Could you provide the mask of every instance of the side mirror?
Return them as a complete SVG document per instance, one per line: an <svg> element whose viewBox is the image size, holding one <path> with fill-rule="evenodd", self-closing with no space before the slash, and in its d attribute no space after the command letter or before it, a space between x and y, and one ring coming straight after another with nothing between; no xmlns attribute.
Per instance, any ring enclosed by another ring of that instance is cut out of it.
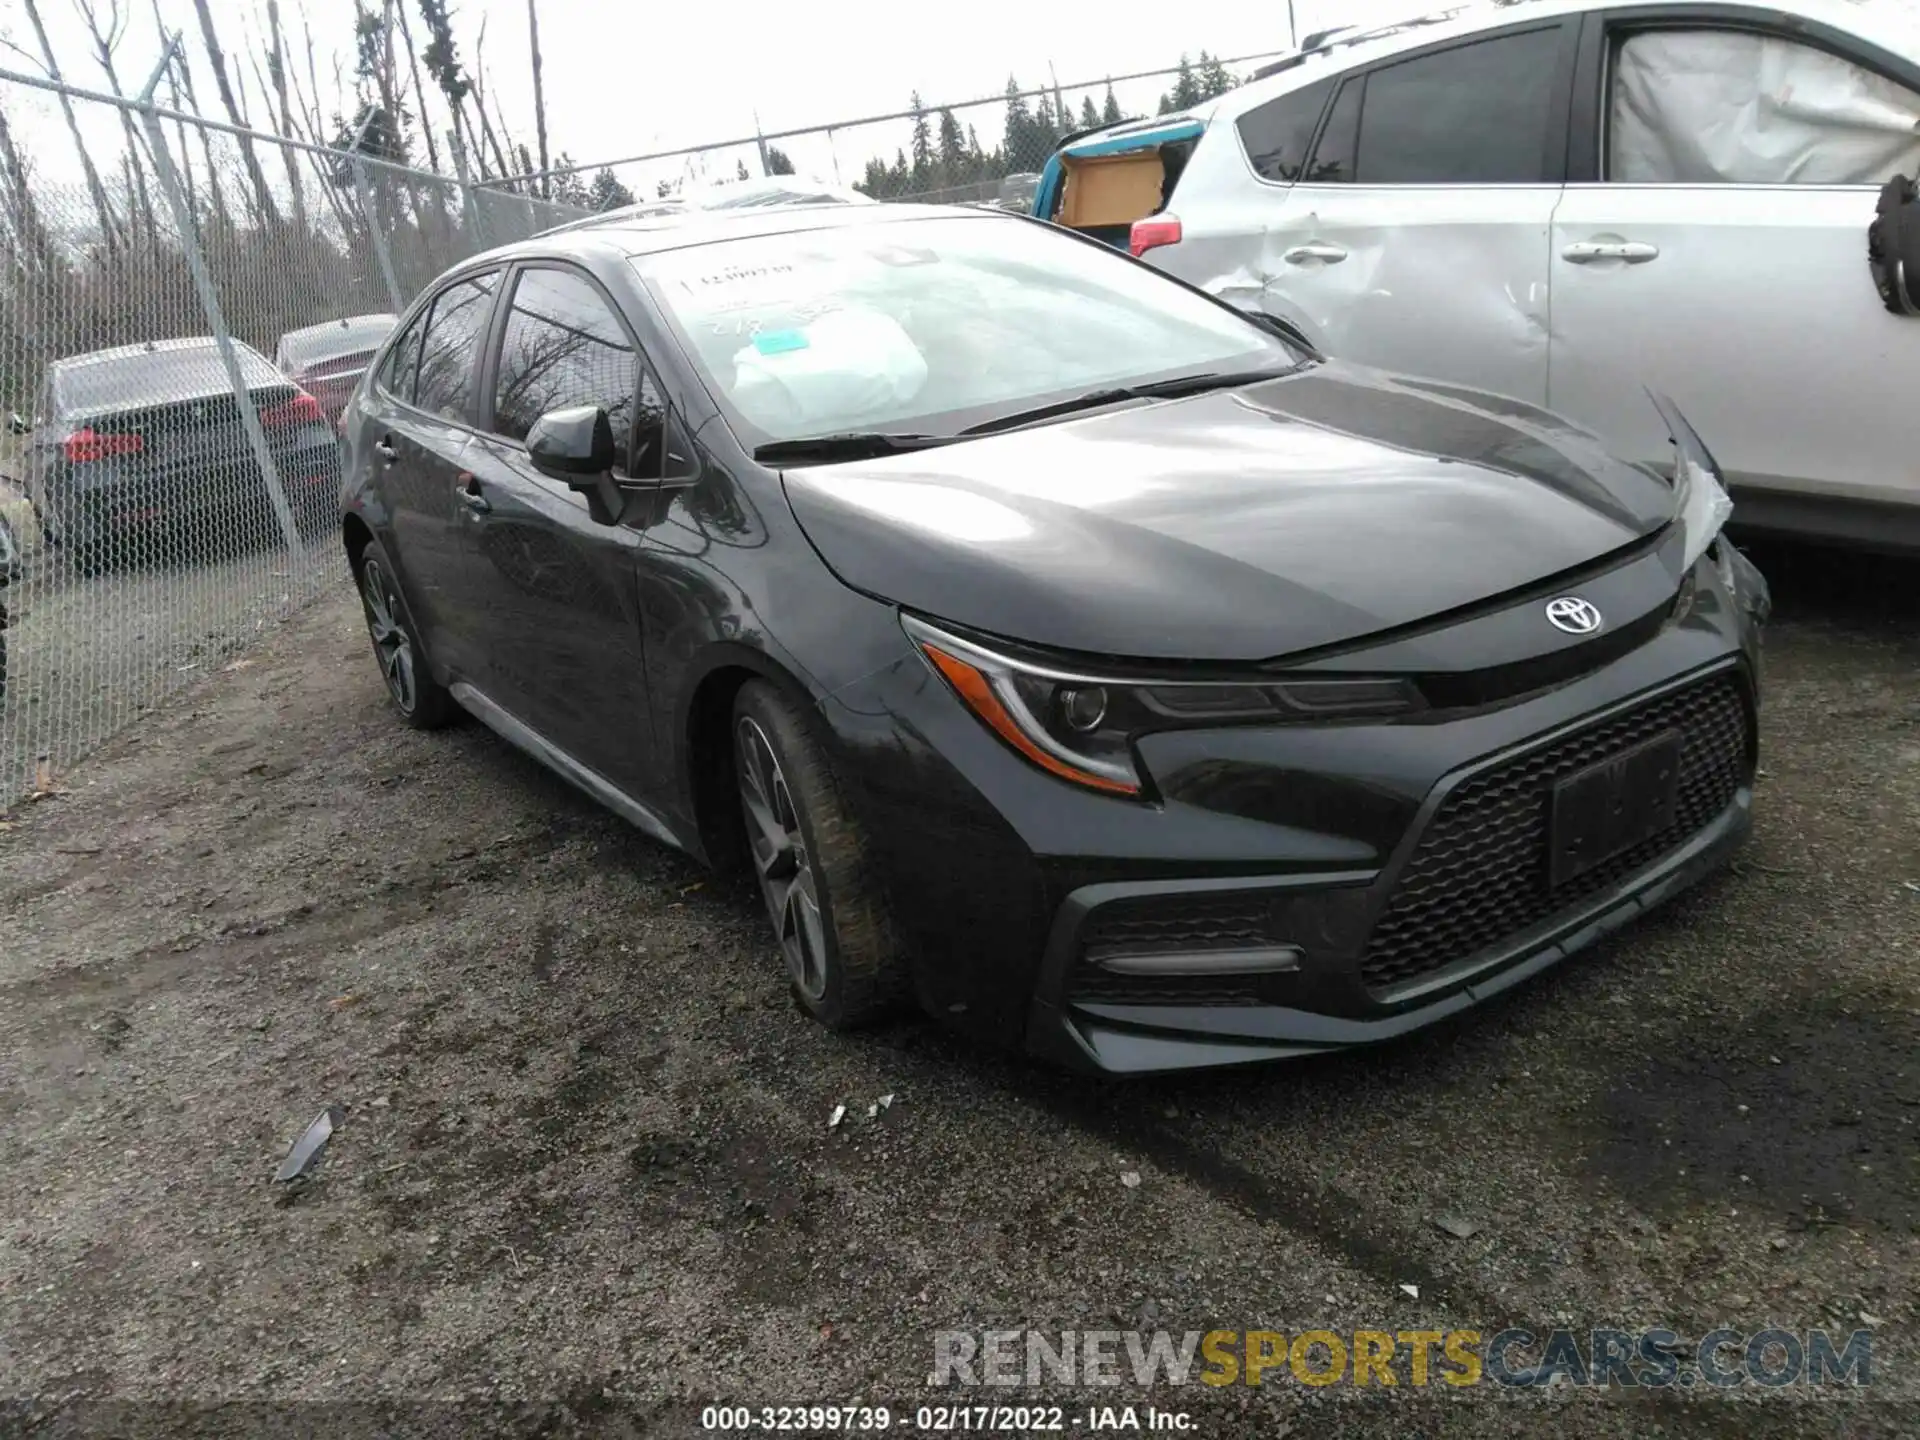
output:
<svg viewBox="0 0 1920 1440"><path fill-rule="evenodd" d="M7 421L7 426L10 433L17 436L22 436L30 433L33 427L31 422L17 412L10 412Z"/></svg>
<svg viewBox="0 0 1920 1440"><path fill-rule="evenodd" d="M599 524L611 526L621 523L628 501L611 474L618 455L608 413L602 407L582 406L549 411L534 422L527 435L528 454L535 469L585 495L591 517Z"/></svg>
<svg viewBox="0 0 1920 1440"><path fill-rule="evenodd" d="M608 414L604 408L581 406L549 411L534 422L526 438L531 463L541 473L578 489L588 489L598 477L609 475L616 461L616 447Z"/></svg>

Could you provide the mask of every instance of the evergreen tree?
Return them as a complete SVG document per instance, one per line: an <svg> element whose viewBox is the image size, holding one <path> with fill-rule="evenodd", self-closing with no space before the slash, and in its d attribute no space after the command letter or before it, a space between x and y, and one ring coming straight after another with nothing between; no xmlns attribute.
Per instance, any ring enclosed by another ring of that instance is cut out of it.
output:
<svg viewBox="0 0 1920 1440"><path fill-rule="evenodd" d="M615 175L611 169L602 167L594 176L588 191L588 206L597 212L635 204L634 194Z"/></svg>
<svg viewBox="0 0 1920 1440"><path fill-rule="evenodd" d="M1084 129L1091 129L1099 126L1102 122L1094 104L1092 97L1089 95L1083 98L1080 115L1079 128Z"/></svg>
<svg viewBox="0 0 1920 1440"><path fill-rule="evenodd" d="M1182 112L1197 104L1202 97L1194 70L1188 56L1183 54L1180 59L1174 86L1170 93L1163 94L1159 103L1159 113L1163 115Z"/></svg>
<svg viewBox="0 0 1920 1440"><path fill-rule="evenodd" d="M569 173L550 176L550 197L557 202L585 209L593 207L592 194L587 183L580 172L573 169L574 162L567 152L562 151L555 156L553 162L555 168Z"/></svg>
<svg viewBox="0 0 1920 1440"><path fill-rule="evenodd" d="M1033 116L1021 94L1017 79L1010 75L1006 88L1007 104L1006 123L1001 151L1003 165L1010 170L1022 168L1029 154L1036 148Z"/></svg>
<svg viewBox="0 0 1920 1440"><path fill-rule="evenodd" d="M1200 63L1196 81L1199 100L1209 99L1226 93L1236 87L1238 82L1217 57L1212 56L1203 50L1200 54Z"/></svg>
<svg viewBox="0 0 1920 1440"><path fill-rule="evenodd" d="M767 169L771 175L791 175L795 173L793 163L786 153L776 146L769 145L766 149Z"/></svg>
<svg viewBox="0 0 1920 1440"><path fill-rule="evenodd" d="M930 124L919 94L916 90L911 96L912 126L912 173L915 184L923 186L930 182L933 166L933 148Z"/></svg>
<svg viewBox="0 0 1920 1440"><path fill-rule="evenodd" d="M939 113L938 134L939 162L946 183L950 185L961 184L972 178L972 165L966 139L956 118L950 109L942 109Z"/></svg>
<svg viewBox="0 0 1920 1440"><path fill-rule="evenodd" d="M746 181L751 178L743 159L738 159L736 163L736 179L740 181Z"/></svg>
<svg viewBox="0 0 1920 1440"><path fill-rule="evenodd" d="M1110 80L1107 85L1100 117L1101 123L1110 125L1119 123L1125 118L1114 94Z"/></svg>

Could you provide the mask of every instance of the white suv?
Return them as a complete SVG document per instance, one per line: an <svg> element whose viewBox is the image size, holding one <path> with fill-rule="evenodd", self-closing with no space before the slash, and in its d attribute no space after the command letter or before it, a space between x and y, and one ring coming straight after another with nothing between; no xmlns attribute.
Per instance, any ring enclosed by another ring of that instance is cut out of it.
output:
<svg viewBox="0 0 1920 1440"><path fill-rule="evenodd" d="M1670 465L1668 436L1645 388L1668 391L1705 436L1732 481L1744 524L1886 548L1920 550L1920 321L1888 312L1866 265L1866 232L1884 181L1920 170L1920 15L1903 0L1777 0L1772 4L1544 0L1461 11L1367 35L1338 34L1196 111L1073 138L1047 167L1036 212L1114 240L1127 235L1146 261L1247 309L1265 312L1329 355L1505 394L1562 413L1635 460Z"/></svg>

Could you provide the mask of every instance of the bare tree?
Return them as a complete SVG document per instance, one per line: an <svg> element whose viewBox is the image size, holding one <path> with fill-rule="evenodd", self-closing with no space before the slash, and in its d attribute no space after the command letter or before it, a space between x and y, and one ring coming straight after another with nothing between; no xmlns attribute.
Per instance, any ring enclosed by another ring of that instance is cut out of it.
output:
<svg viewBox="0 0 1920 1440"><path fill-rule="evenodd" d="M550 198L550 180L546 173L549 168L548 134L544 95L536 0L527 0L532 74L533 79L540 178L538 191L543 198Z"/></svg>
<svg viewBox="0 0 1920 1440"><path fill-rule="evenodd" d="M196 125L208 176L208 194L215 225L224 232L232 229L232 216L227 207L209 127ZM191 66L183 49L174 56L169 70L175 109L197 115L201 113L193 86ZM190 169L185 177L189 209L194 204ZM169 33L161 20L157 0L153 0L156 24L164 35ZM183 125L182 132L182 158L188 155ZM183 91L185 103L181 104Z"/></svg>
<svg viewBox="0 0 1920 1440"><path fill-rule="evenodd" d="M80 132L71 99L63 90L57 97L80 160L89 194L94 204L103 241L110 253L117 251L119 243L117 220L106 191ZM35 0L23 0L25 10L34 29L41 51L40 64L49 79L58 84L62 78ZM32 57L19 47L7 42L10 47L32 62Z"/></svg>
<svg viewBox="0 0 1920 1440"><path fill-rule="evenodd" d="M471 81L472 92L485 143L491 148L500 177L512 174L512 166L503 147L501 136L496 132L489 117L485 99L483 53L487 21L483 16L475 44L475 59Z"/></svg>
<svg viewBox="0 0 1920 1440"><path fill-rule="evenodd" d="M183 194L190 217L198 227L198 201L185 120L176 120L176 131L180 147L180 165ZM172 109L183 112L186 108L182 103L179 73L183 66L181 57L174 55L169 58L167 72ZM150 0L156 31L164 42L171 33L161 14L158 0ZM156 159L156 170L160 162Z"/></svg>
<svg viewBox="0 0 1920 1440"><path fill-rule="evenodd" d="M417 105L421 131L425 141L430 168L437 173L441 170L438 148L428 110L426 93L422 84L421 73L405 4L399 4L397 9ZM276 0L269 0L271 6Z"/></svg>
<svg viewBox="0 0 1920 1440"><path fill-rule="evenodd" d="M31 182L31 172L17 148L4 110L0 108L0 197L4 197L6 222L14 240L14 254L8 258L23 266L37 268L49 262L53 253L50 238L39 212Z"/></svg>
<svg viewBox="0 0 1920 1440"><path fill-rule="evenodd" d="M279 133L285 138L293 138L293 120L289 94L284 37L277 0L267 0L266 9L268 32L266 58L268 74L277 104L276 122ZM308 226L298 153L290 145L281 148L288 177L296 227L305 235Z"/></svg>
<svg viewBox="0 0 1920 1440"><path fill-rule="evenodd" d="M87 27L94 46L94 56L107 76L113 95L124 96L113 54L126 34L128 16L122 11L120 0L106 0L107 11L103 20L98 0L73 0L74 8ZM150 240L153 235L153 204L142 159L143 139L135 127L131 111L121 108L119 113L126 139L130 187L129 194L143 217Z"/></svg>
<svg viewBox="0 0 1920 1440"><path fill-rule="evenodd" d="M200 27L203 42L222 102L230 121L237 126L244 126L244 119L227 74L224 55L220 46L207 0L193 0ZM278 226L279 216L250 138L243 134L237 137L261 219L270 226Z"/></svg>

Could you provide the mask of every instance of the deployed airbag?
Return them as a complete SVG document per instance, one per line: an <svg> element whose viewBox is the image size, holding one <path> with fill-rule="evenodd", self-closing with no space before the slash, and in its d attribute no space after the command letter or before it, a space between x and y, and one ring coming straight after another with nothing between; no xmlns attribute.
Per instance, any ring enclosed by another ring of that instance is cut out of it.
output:
<svg viewBox="0 0 1920 1440"><path fill-rule="evenodd" d="M927 381L928 367L924 357L903 328L891 317L877 311L851 308L824 313L800 328L761 331L732 357L735 370L734 400L750 419L774 434L803 433L823 423L838 428L896 409L914 398Z"/></svg>
<svg viewBox="0 0 1920 1440"><path fill-rule="evenodd" d="M1733 30L1653 31L1633 36L1622 46L1615 61L1610 121L1608 179L1616 183L1879 185L1895 172L1920 169L1920 95L1853 63L1801 43Z"/></svg>

